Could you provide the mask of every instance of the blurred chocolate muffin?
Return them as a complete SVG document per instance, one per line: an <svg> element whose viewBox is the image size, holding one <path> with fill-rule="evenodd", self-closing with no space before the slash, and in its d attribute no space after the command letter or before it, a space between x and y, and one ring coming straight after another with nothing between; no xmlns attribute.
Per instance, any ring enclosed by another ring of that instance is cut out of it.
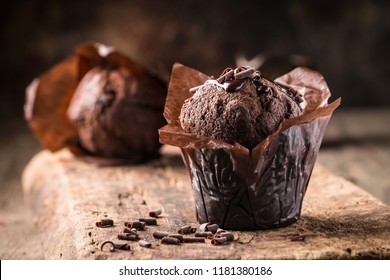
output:
<svg viewBox="0 0 390 280"><path fill-rule="evenodd" d="M157 131L165 122L162 116L165 92L165 87L163 83L148 76L137 76L126 68L112 69L103 69L99 67L95 67L88 72L80 82L74 94L68 110L69 119L74 123L78 130L80 145L91 154L107 157L115 157L133 159L153 156L159 148L158 135Z"/></svg>
<svg viewBox="0 0 390 280"><path fill-rule="evenodd" d="M166 123L162 115L166 94L166 84L141 65L133 61L113 48L97 43L92 44L87 43L78 47L74 56L58 64L35 80L27 89L26 96L25 115L30 126L44 147L52 151L67 147L74 153L78 155L88 155L97 158L121 159L127 162L138 162L157 155L160 146L157 129Z"/></svg>

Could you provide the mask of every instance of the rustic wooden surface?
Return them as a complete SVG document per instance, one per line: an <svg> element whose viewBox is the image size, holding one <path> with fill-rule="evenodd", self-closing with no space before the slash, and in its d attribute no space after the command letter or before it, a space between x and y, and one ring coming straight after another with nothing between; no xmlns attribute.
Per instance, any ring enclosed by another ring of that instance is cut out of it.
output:
<svg viewBox="0 0 390 280"><path fill-rule="evenodd" d="M318 158L318 162L330 170L334 174L339 175L356 184L384 202L390 205L390 125L390 108L385 107L372 109L353 109L347 110L341 108L335 112L329 124ZM0 259L40 259L44 258L40 235L36 229L31 209L24 202L20 177L25 166L34 155L42 149L28 128L23 119L0 120L0 254Z"/></svg>
<svg viewBox="0 0 390 280"><path fill-rule="evenodd" d="M36 155L25 169L23 176L23 185L28 204L32 207L43 242L44 256L49 259L313 259L390 258L390 207L381 202L349 181L334 175L318 164L315 169L305 197L301 219L295 224L288 227L270 230L241 232L235 231L235 241L223 246L213 246L208 242L204 244L161 245L151 234L156 230L174 232L181 226L188 224L197 225L194 214L194 209L189 177L184 168L177 149L164 147L162 157L150 163L136 166L118 167L97 167L77 159L65 150L53 154L43 151ZM99 248L102 242L106 240L122 243L115 236L124 229L123 222L146 216L149 210L162 209L164 214L158 221L159 226L150 226L140 235L154 245L150 249L139 247L138 243L129 241L133 251L102 252ZM113 228L97 228L94 223L102 218L111 218L116 222ZM292 242L289 237L297 233L306 236L305 240Z"/></svg>
<svg viewBox="0 0 390 280"><path fill-rule="evenodd" d="M0 223L0 259L43 259L44 256L41 244L41 238L37 233L34 221L34 217L29 206L25 204L20 179L21 174L24 168L33 155L37 153L41 148L23 122L19 121L9 121L8 123L0 122Z"/></svg>

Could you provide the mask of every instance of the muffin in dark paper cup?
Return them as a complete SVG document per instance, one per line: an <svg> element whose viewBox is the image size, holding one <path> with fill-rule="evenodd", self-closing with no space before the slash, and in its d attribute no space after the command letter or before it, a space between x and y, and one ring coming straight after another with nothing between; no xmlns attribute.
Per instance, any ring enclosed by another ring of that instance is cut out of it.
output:
<svg viewBox="0 0 390 280"><path fill-rule="evenodd" d="M187 132L182 129L180 121L181 109L185 101L193 95L193 88L203 84L212 77L177 63L173 67L165 106L164 115L168 124L159 130L160 142L181 148L183 160L191 178L197 221L201 223L209 222L218 224L221 228L237 230L254 230L285 226L296 222L300 217L303 200L327 124L333 112L340 104L340 98L328 105L330 92L322 76L317 72L300 67L275 80L281 86L290 88L303 97L306 103L304 108L299 116L282 121L275 131L250 149L238 143L228 143L224 141Z"/></svg>
<svg viewBox="0 0 390 280"><path fill-rule="evenodd" d="M100 165L107 165L127 163L137 163L157 156L160 146L157 130L166 123L162 115L166 96L166 83L153 74L145 67L129 58L112 47L97 43L83 43L75 49L74 55L60 62L34 80L26 89L25 117L31 129L45 148L53 152L65 147L90 162Z"/></svg>

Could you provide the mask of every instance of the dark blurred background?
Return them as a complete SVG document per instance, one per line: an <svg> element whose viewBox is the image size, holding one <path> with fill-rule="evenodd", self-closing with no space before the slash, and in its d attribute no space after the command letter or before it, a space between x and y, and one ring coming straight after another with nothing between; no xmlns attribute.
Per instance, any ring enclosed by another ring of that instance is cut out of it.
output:
<svg viewBox="0 0 390 280"><path fill-rule="evenodd" d="M264 58L263 73L273 78L288 71L295 65L307 65L323 73L334 96L343 98L343 107L373 107L390 105L390 51L390 1L238 1L162 1L114 0L110 1L14 0L0 10L2 51L1 56L1 72L2 98L0 104L0 118L21 117L25 88L32 79L73 52L74 47L83 41L98 41L115 47L146 66L164 78L168 80L172 64L177 61L216 77L226 66L235 65L237 56L245 57L249 60L259 54Z"/></svg>

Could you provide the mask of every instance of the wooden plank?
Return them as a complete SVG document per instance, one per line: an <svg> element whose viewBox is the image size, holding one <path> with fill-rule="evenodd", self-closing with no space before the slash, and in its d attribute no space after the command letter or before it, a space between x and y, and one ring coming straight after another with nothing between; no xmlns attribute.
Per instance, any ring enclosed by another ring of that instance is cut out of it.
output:
<svg viewBox="0 0 390 280"><path fill-rule="evenodd" d="M188 224L196 225L193 201L189 177L184 168L177 149L164 147L161 159L143 165L119 167L97 167L77 159L65 150L53 154L45 151L41 152L34 157L26 168L23 175L23 185L26 197L36 216L41 234L46 258L51 259L313 259L390 258L390 208L349 181L334 175L318 164L314 170L304 202L301 220L288 227L270 230L248 231L234 231L235 241L223 246L213 246L208 242L204 244L161 245L151 234L156 230L174 232L181 226ZM145 216L153 209L162 209L163 215L158 220L158 226L150 226L140 235L154 245L149 249L140 247L136 242L129 242L133 251L102 252L99 248L102 241L109 240L120 243L115 236L124 229L123 222ZM102 218L111 218L116 222L113 228L97 228L94 223ZM306 240L291 242L290 236L297 233L304 235Z"/></svg>
<svg viewBox="0 0 390 280"><path fill-rule="evenodd" d="M38 152L41 148L28 129L25 122L14 120L8 120L5 122L0 121L0 189L0 260L40 259L44 258L40 237L36 232L33 217L30 208L24 203L23 194L20 178L22 172L25 166L34 154Z"/></svg>

